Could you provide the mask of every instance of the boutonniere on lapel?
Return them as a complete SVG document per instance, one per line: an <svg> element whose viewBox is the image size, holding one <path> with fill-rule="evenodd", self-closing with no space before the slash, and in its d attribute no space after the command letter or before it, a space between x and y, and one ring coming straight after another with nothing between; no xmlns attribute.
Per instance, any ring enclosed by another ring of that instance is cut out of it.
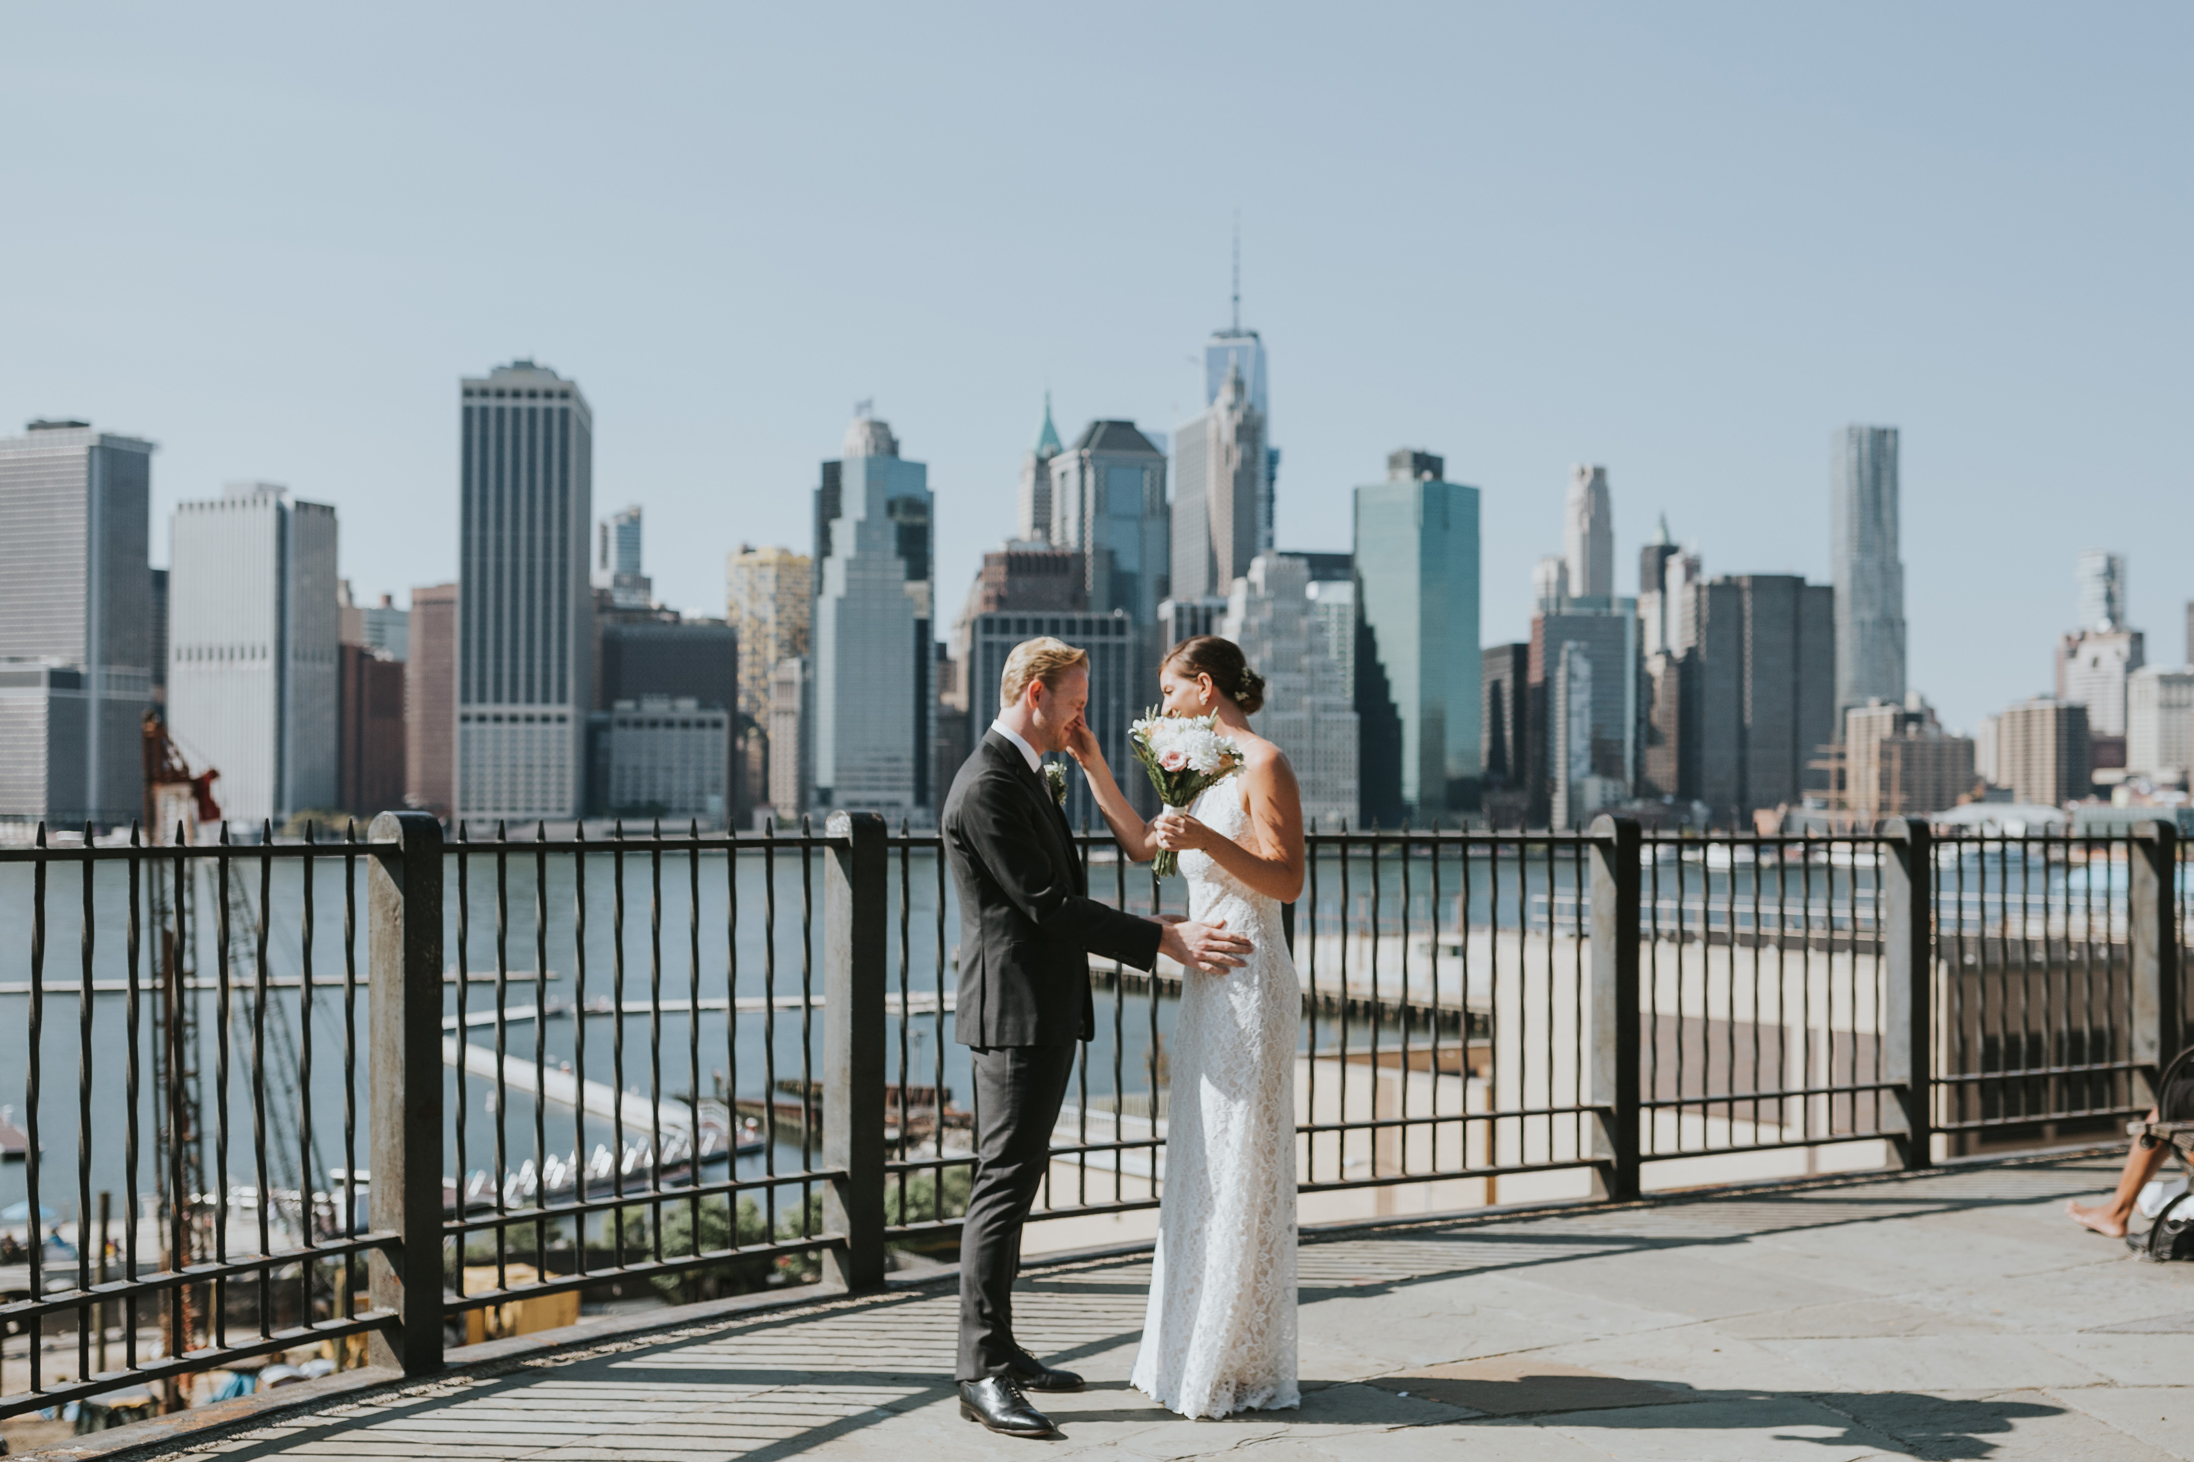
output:
<svg viewBox="0 0 2194 1462"><path fill-rule="evenodd" d="M1043 780L1054 802L1063 808L1067 795L1067 781L1066 770L1063 764L1055 761L1042 764Z"/></svg>

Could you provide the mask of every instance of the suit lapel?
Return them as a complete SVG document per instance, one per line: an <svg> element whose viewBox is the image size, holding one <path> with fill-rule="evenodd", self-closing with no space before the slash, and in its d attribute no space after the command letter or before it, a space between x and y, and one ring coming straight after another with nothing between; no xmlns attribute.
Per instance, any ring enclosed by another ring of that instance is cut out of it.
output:
<svg viewBox="0 0 2194 1462"><path fill-rule="evenodd" d="M1055 854L1064 860L1078 891L1083 891L1083 871L1076 851L1071 829L1059 804L1054 801L1042 777L1030 769L1019 749L994 731L985 733L985 745L1008 764L1009 769L1041 807L1045 824L1052 830L1057 840Z"/></svg>

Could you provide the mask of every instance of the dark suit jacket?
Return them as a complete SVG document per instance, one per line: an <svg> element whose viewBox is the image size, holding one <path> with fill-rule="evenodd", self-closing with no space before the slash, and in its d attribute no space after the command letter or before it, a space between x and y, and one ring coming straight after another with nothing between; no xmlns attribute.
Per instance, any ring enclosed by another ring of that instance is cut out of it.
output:
<svg viewBox="0 0 2194 1462"><path fill-rule="evenodd" d="M961 942L955 1035L959 1043L978 1047L1071 1045L1094 1037L1094 1012L1088 970L1089 955L1112 958L1147 971L1155 964L1162 926L1091 900L1066 818L1017 747L991 730L956 776L941 817L943 841L959 895Z"/></svg>

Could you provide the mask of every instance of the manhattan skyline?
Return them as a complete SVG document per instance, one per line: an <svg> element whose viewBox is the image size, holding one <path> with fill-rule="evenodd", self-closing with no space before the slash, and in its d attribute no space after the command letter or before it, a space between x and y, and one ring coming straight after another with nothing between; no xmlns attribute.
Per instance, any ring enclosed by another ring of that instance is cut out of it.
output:
<svg viewBox="0 0 2194 1462"><path fill-rule="evenodd" d="M1168 431L1202 407L1202 344L1229 321L1230 230L1242 215L1242 317L1271 353L1281 550L1346 542L1348 489L1397 442L1428 446L1484 493L1484 641L1524 637L1534 559L1557 546L1570 463L1606 463L1615 489L1617 592L1660 514L1720 572L1829 574L1829 433L1855 421L1900 428L1910 683L1960 726L2049 684L2048 646L2076 620L2071 553L2099 545L2128 555L2132 621L2172 664L2193 579L2164 548L2194 531L2194 486L2174 429L2194 378L2174 348L2191 311L2172 251L2194 212L2174 148L2189 108L2166 69L2194 37L2184 12L2129 6L2112 26L2068 31L2042 8L1955 6L1771 16L1717 9L1384 10L1336 30L1309 18L1134 10L1094 39L1060 16L964 17L933 32L873 9L851 48L821 19L668 13L643 26L516 27L494 10L449 19L444 45L413 48L400 12L381 22L18 14L0 68L9 181L48 221L0 241L13 348L0 353L0 429L60 416L154 441L155 562L170 508L240 478L279 481L343 514L343 571L365 595L450 579L457 559L457 379L526 355L585 383L599 419L596 502L646 506L658 596L688 610L722 614L722 556L742 541L806 549L805 499L855 400L872 396L936 491L938 593L955 603L984 551L1012 532L1018 469L1050 388L1062 437L1101 417ZM988 118L1034 66L1125 78L1124 107L997 130ZM1039 236L1032 223L1099 165L1139 178L1145 218ZM452 140L520 117L577 142L478 173ZM1259 99L1198 94L1188 61L1225 37ZM828 60L854 100L826 115L794 105L804 71L766 58ZM856 177L886 206L880 232L784 226L828 215ZM1224 184L1165 162L1224 132L1233 139ZM358 57L349 80L301 64L333 47ZM488 280L471 261L524 239Z"/></svg>

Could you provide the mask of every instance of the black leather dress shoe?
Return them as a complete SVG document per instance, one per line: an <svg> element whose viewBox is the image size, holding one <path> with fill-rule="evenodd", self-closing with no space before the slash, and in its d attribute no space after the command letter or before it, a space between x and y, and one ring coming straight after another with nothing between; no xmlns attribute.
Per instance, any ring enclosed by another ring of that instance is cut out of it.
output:
<svg viewBox="0 0 2194 1462"><path fill-rule="evenodd" d="M1070 1392L1082 1390L1084 1383L1083 1377L1071 1371L1051 1367L1024 1353L1021 1364L1015 1366L1009 1373L1011 1379L1024 1391L1049 1392Z"/></svg>
<svg viewBox="0 0 2194 1462"><path fill-rule="evenodd" d="M1052 1435L1055 1429L1051 1419L1027 1401L1011 1377L995 1376L976 1381L958 1382L962 1418L978 1422L992 1431L1014 1436L1043 1437Z"/></svg>

